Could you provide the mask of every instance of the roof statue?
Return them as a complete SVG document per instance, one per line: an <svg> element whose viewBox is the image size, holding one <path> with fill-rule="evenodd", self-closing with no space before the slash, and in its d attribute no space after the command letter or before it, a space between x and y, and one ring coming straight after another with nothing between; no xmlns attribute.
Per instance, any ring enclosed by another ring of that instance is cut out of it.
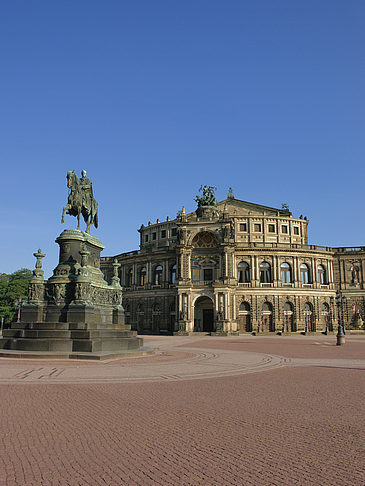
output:
<svg viewBox="0 0 365 486"><path fill-rule="evenodd" d="M198 203L198 208L205 206L212 206L217 207L217 201L214 192L217 188L213 186L202 185L198 191L202 191L203 195L200 197L198 194L194 200Z"/></svg>
<svg viewBox="0 0 365 486"><path fill-rule="evenodd" d="M233 187L229 187L228 196L227 194L227 199L234 199L234 194L232 188Z"/></svg>
<svg viewBox="0 0 365 486"><path fill-rule="evenodd" d="M98 225L98 205L93 196L92 184L91 180L87 177L87 173L84 169L80 180L74 172L75 171L68 171L67 176L67 187L69 188L68 203L63 209L61 222L64 223L65 212L72 216L76 216L78 221L77 229L80 230L80 215L82 215L87 226L86 229L86 233L90 233L90 228L93 224L97 229Z"/></svg>

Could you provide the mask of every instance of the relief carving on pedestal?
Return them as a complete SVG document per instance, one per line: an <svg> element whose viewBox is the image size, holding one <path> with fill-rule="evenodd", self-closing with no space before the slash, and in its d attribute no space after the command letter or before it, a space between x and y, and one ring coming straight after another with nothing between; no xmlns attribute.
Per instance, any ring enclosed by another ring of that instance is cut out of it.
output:
<svg viewBox="0 0 365 486"><path fill-rule="evenodd" d="M45 296L45 292L44 291L45 289L43 284L30 284L28 288L28 297L29 301L43 301Z"/></svg>

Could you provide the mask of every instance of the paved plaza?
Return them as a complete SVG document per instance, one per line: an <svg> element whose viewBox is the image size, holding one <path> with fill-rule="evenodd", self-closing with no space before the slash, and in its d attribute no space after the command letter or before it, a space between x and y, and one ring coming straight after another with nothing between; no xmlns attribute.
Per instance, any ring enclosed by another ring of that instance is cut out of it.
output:
<svg viewBox="0 0 365 486"><path fill-rule="evenodd" d="M121 358L99 362L0 359L1 424L0 485L12 486L65 485L72 486L126 485L289 485L321 485L365 486L364 454L365 450L365 336L347 336L345 346L336 347L336 336L250 336L228 337L188 336L175 337L145 336L145 345L157 351L151 355Z"/></svg>

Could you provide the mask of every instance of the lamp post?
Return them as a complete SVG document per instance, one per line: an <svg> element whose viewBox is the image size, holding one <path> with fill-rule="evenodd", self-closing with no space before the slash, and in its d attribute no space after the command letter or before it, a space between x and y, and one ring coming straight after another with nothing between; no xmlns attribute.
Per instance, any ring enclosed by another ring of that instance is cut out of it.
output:
<svg viewBox="0 0 365 486"><path fill-rule="evenodd" d="M339 291L336 294L336 302L338 309L338 327L337 340L336 345L340 346L341 345L345 343L345 335L343 331L343 308L342 297Z"/></svg>
<svg viewBox="0 0 365 486"><path fill-rule="evenodd" d="M22 298L20 296L19 298L15 300L14 305L15 309L17 309L17 321L15 322L19 323L20 321L20 316L21 308L24 302Z"/></svg>

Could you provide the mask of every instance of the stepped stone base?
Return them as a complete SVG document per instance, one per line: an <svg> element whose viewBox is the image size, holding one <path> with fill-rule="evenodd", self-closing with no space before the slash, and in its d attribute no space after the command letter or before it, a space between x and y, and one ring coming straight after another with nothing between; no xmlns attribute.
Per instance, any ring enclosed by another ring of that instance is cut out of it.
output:
<svg viewBox="0 0 365 486"><path fill-rule="evenodd" d="M31 351L9 350L0 350L0 358L30 359L34 359L39 360L39 359L50 360L66 360L70 359L79 360L87 360L100 361L121 358L131 358L152 355L156 352L155 349L141 348L137 351L132 351L134 350L119 352L95 352L91 353L81 352L72 352L72 353L57 351L59 352Z"/></svg>
<svg viewBox="0 0 365 486"><path fill-rule="evenodd" d="M137 337L137 331L131 331L130 326L125 324L122 302L122 290L117 273L119 264L115 262L115 271L111 286L106 282L100 268L100 252L104 248L98 239L78 230L66 230L55 240L60 246L60 259L52 277L48 281L43 279L43 274L39 260L44 257L39 249L37 255L37 265L29 285L29 301L22 309L21 322L12 324L11 329L5 329L0 340L1 356L43 357L43 353L48 358L83 358L100 359L125 353L139 352L143 345L143 339Z"/></svg>
<svg viewBox="0 0 365 486"><path fill-rule="evenodd" d="M119 351L119 352L139 349L142 343L142 339L136 337L136 331L107 328L78 329L79 323L14 323L11 329L3 330L3 338L0 342L0 349L5 349L22 351L81 352L86 352L90 353L94 352Z"/></svg>

